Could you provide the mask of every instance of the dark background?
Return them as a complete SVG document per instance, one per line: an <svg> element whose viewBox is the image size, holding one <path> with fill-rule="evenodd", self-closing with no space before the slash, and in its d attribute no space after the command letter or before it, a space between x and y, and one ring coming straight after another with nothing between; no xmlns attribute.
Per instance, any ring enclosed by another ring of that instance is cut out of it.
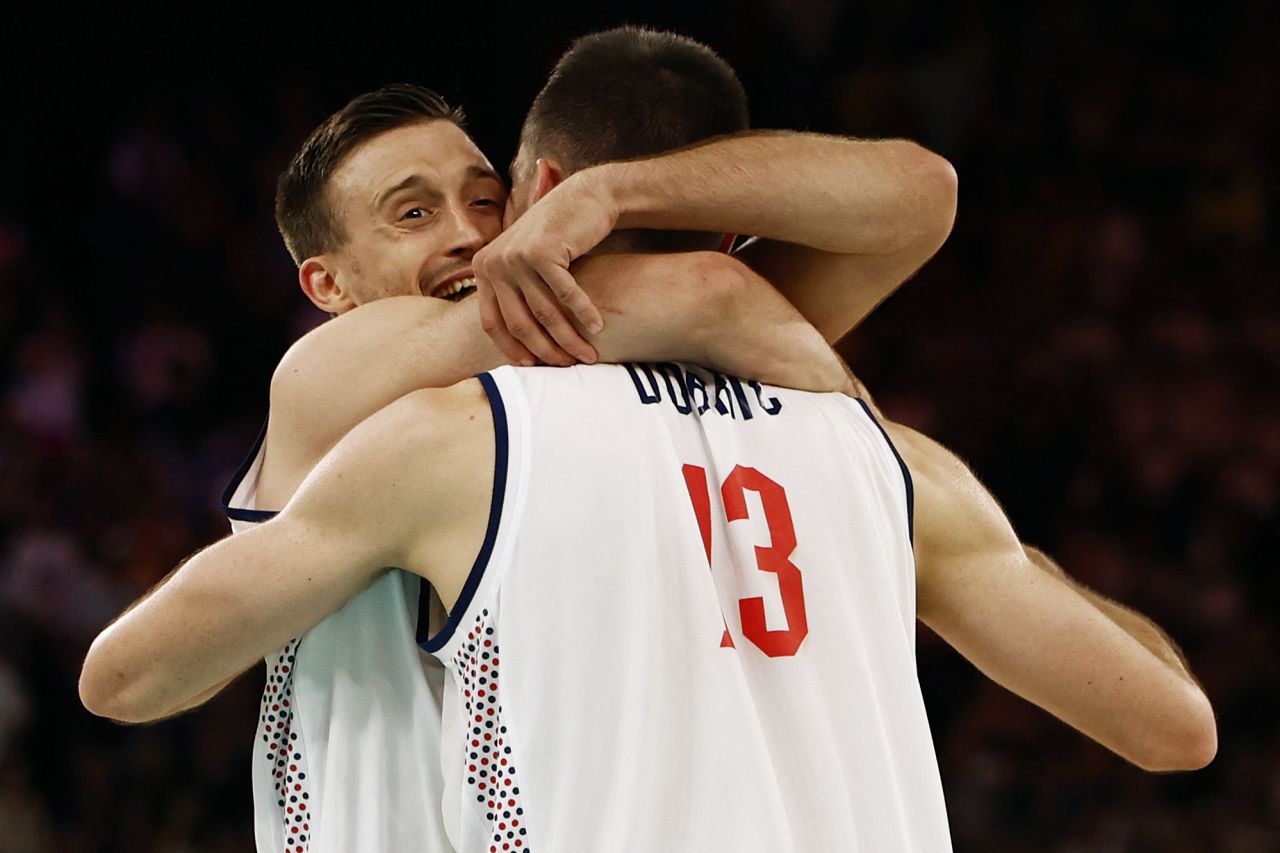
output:
<svg viewBox="0 0 1280 853"><path fill-rule="evenodd" d="M226 4L24 9L5 26L0 184L0 804L0 851L230 851L251 849L249 756L261 676L254 672L201 711L159 726L123 728L89 717L75 698L79 661L96 630L189 552L226 532L215 499L260 425L271 368L290 341L321 318L301 296L269 213L274 177L309 129L354 94L397 79L426 83L468 108L475 138L503 171L525 107L572 36L625 21L672 27L709 41L741 71L757 125L915 138L951 159L962 178L957 230L936 259L841 347L888 412L956 448L1002 499L1024 538L1053 552L1077 578L1150 614L1181 643L1219 712L1221 751L1211 768L1191 775L1147 775L992 685L921 629L920 662L958 851L1280 851L1280 730L1277 726L1277 500L1280 487L1280 266L1277 255L1278 31L1266 2L1239 2L1208 13L1160 2L1032 4L749 0L745 2L543 5L515 12L492 6L263 10Z"/></svg>

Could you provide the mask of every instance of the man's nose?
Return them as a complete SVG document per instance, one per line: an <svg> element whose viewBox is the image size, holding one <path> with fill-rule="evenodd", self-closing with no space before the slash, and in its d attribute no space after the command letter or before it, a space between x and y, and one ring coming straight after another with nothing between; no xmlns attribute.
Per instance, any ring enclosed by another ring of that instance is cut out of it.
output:
<svg viewBox="0 0 1280 853"><path fill-rule="evenodd" d="M447 253L451 255L468 257L487 244L486 235L475 219L470 209L464 207L460 209L454 208L451 213L452 231L450 238L450 243Z"/></svg>

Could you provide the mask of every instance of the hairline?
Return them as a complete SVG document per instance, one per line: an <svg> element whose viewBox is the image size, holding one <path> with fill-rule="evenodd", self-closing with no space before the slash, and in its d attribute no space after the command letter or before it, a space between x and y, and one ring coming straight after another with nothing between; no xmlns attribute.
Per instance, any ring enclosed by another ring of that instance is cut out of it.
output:
<svg viewBox="0 0 1280 853"><path fill-rule="evenodd" d="M361 149L384 135L404 129L441 121L451 123L470 139L461 122L452 116L421 117L393 126L381 129L351 146L335 163L321 187L320 199L326 217L332 226L331 231L338 240L332 245L317 254L321 255L341 250L347 245L350 236L337 214L337 206L332 198L331 193L338 174Z"/></svg>

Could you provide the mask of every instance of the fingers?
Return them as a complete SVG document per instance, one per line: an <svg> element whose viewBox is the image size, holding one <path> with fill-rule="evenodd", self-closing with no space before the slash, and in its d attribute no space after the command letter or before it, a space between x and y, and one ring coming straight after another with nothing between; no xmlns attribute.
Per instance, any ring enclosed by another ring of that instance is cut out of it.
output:
<svg viewBox="0 0 1280 853"><path fill-rule="evenodd" d="M576 363L576 359L563 350L545 331L543 325L532 313L521 288L494 284L490 289L497 299L499 316L494 327L485 326L485 330L504 352L514 351L517 345L546 364L556 366L566 366ZM482 325L486 321L482 314Z"/></svg>
<svg viewBox="0 0 1280 853"><path fill-rule="evenodd" d="M532 356L549 365L565 366L579 362L594 363L598 357L597 352L573 323L572 316L586 316L602 327L599 313L568 271L552 262L543 263L541 271L528 263L517 264L490 252L485 256L478 254L473 262L481 304L482 326L502 352L515 363L524 364ZM568 306L557 297L560 292L577 307L580 313L570 315Z"/></svg>
<svg viewBox="0 0 1280 853"><path fill-rule="evenodd" d="M518 340L511 335L504 322L500 306L491 284L477 277L477 291L476 298L480 300L480 311L482 328L507 359L513 364L532 366L537 363L537 358Z"/></svg>
<svg viewBox="0 0 1280 853"><path fill-rule="evenodd" d="M603 329L603 319L591 299L580 287L571 273L567 269L550 263L539 270L542 279L561 305L565 306L568 310L589 333L596 334ZM563 347L566 342L558 336L556 337Z"/></svg>
<svg viewBox="0 0 1280 853"><path fill-rule="evenodd" d="M597 358L596 350L581 335L566 315L563 307L545 287L527 287L523 292L526 304L531 315L544 332L549 335L560 348L578 361L586 363L594 363Z"/></svg>

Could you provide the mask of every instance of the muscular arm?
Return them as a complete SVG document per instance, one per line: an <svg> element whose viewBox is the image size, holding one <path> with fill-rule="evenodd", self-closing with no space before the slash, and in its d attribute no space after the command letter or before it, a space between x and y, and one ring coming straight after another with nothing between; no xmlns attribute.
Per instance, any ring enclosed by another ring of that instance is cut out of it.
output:
<svg viewBox="0 0 1280 853"><path fill-rule="evenodd" d="M1201 689L1199 682L1191 673L1181 649L1162 629L1145 616L1076 582L1050 557L1032 546L1024 545L1024 549L1029 560L1043 571L1069 585L1098 609L1173 670Z"/></svg>
<svg viewBox="0 0 1280 853"><path fill-rule="evenodd" d="M744 259L772 282L830 343L840 338L932 256L949 235L956 211L957 179L948 161L907 140L860 140L816 134L772 131L737 134L653 158L594 166L573 174L552 190L477 257L477 270L497 288L520 287L533 307L540 304L527 271L537 272L560 300L585 320L580 300L554 268L589 251L615 228L673 229L748 234L765 238L742 252ZM508 305L501 312L510 327Z"/></svg>
<svg viewBox="0 0 1280 853"><path fill-rule="evenodd" d="M458 303L410 296L378 300L325 323L297 342L285 356L273 377L265 459L258 490L259 508L281 507L314 465L347 431L377 410L415 389L445 386L505 363L505 358L480 329L477 302L474 298ZM684 360L774 384L819 391L845 390L848 386L841 363L819 335L770 285L737 261L715 252L672 255L621 255L584 258L575 268L611 322L592 340L604 361Z"/></svg>
<svg viewBox="0 0 1280 853"><path fill-rule="evenodd" d="M757 235L763 239L743 250L743 258L772 282L830 342L836 342L933 255L949 235L956 211L956 175L948 161L907 140L862 140L816 134L776 131L750 133L694 147L656 160L600 166L621 210L618 227L675 228Z"/></svg>
<svg viewBox="0 0 1280 853"><path fill-rule="evenodd" d="M492 481L475 473L493 469L493 427L479 383L472 381L447 389L418 392L371 417L339 444L276 519L204 549L104 631L91 645L80 679L80 699L92 713L131 723L158 719L194 705L281 644L307 630L360 591L388 565L419 568L451 604L483 537Z"/></svg>
<svg viewBox="0 0 1280 853"><path fill-rule="evenodd" d="M1021 545L1001 508L961 461L936 443L907 428L888 423L889 432L911 470L915 486L919 617L993 680L1044 709L1145 770L1197 769L1209 763L1216 751L1216 726L1209 701L1187 672L1167 638L1147 619L1076 585L1042 555Z"/></svg>

